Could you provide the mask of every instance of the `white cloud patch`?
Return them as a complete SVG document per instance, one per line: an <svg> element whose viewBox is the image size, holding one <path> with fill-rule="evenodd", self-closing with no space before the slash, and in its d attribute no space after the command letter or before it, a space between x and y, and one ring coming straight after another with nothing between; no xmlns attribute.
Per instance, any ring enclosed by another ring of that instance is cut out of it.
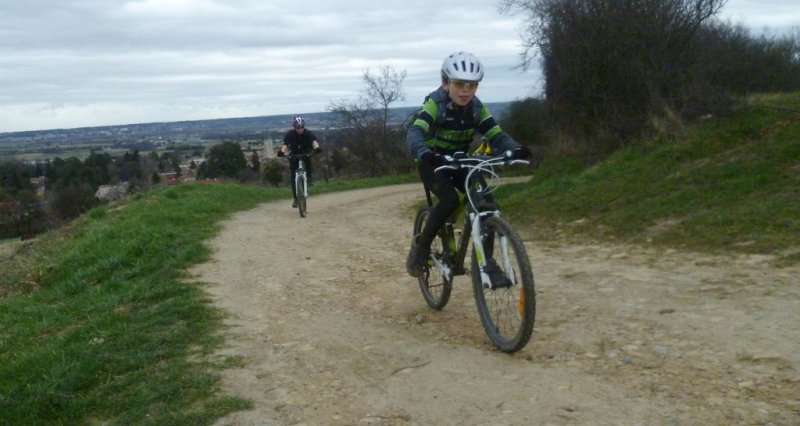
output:
<svg viewBox="0 0 800 426"><path fill-rule="evenodd" d="M198 16L218 17L226 15L231 16L236 16L236 9L221 2L216 2L208 0L140 0L125 3L122 7L122 10L133 15L148 17L159 16L187 18L185 17Z"/></svg>
<svg viewBox="0 0 800 426"><path fill-rule="evenodd" d="M784 0L729 0L726 4L721 12L721 16L726 19L736 22L744 23L750 28L757 31L767 28L774 30L788 30L792 27L800 28L800 6L796 1Z"/></svg>
<svg viewBox="0 0 800 426"><path fill-rule="evenodd" d="M172 121L322 111L334 100L356 97L363 87L362 72L389 64L408 73L404 86L407 97L403 105L417 105L438 83L440 62L449 53L460 50L472 51L483 61L488 73L477 94L485 101L507 101L537 94L541 85L539 70L522 71L514 68L519 63L521 18L498 14L495 1L465 0L442 7L426 0L385 1L363 0L322 1L302 0L134 0L116 2L105 0L27 0L0 4L0 132L65 127L75 127L155 121ZM781 1L762 2L730 0L726 8L748 20L755 15L757 24L796 20L798 11Z"/></svg>

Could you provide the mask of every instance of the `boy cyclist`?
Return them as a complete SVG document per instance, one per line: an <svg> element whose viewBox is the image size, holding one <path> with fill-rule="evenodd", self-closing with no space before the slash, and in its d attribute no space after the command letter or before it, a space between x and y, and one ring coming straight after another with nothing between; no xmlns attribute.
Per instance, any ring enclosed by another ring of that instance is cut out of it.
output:
<svg viewBox="0 0 800 426"><path fill-rule="evenodd" d="M417 118L409 128L407 135L407 145L413 157L419 160L418 170L423 184L438 197L438 203L434 205L422 232L413 238L406 262L407 273L417 278L427 266L431 243L448 218L458 206L459 198L458 191L464 192L466 170L433 170L444 164L443 155L451 155L458 151L467 152L476 132L480 134L487 140L493 152L500 153L510 151L513 158L522 159L530 157L530 150L516 142L500 128L487 108L475 95L479 83L484 75L484 68L476 56L466 52L456 52L445 58L441 70L441 86L428 95Z"/></svg>

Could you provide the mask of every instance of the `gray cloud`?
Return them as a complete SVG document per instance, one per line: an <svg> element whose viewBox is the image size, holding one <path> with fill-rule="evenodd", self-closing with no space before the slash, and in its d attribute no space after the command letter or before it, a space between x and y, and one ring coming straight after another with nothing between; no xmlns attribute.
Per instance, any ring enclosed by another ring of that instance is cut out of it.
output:
<svg viewBox="0 0 800 426"><path fill-rule="evenodd" d="M0 132L143 122L185 120L321 111L333 100L356 97L362 86L362 71L388 64L409 71L404 86L408 98L402 105L415 105L438 84L438 71L442 58L454 50L469 50L481 57L488 75L478 94L484 101L507 101L539 93L539 70L522 71L515 69L521 53L518 18L497 13L495 1L463 0L458 2L346 0L335 2L320 1L198 0L28 0L0 5ZM732 19L754 7L763 11L786 2L730 1L726 9L732 8ZM787 9L781 18L796 11Z"/></svg>

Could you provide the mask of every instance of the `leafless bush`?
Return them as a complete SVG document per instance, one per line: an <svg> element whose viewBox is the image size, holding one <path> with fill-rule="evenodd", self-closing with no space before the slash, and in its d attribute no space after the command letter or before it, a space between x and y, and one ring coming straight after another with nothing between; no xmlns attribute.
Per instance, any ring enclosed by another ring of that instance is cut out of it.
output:
<svg viewBox="0 0 800 426"><path fill-rule="evenodd" d="M356 169L350 171L362 176L376 176L388 173L409 171L410 158L406 152L404 142L404 134L397 129L391 129L388 125L388 112L391 104L405 98L401 87L407 71L396 71L390 66L383 66L376 74L367 69L363 75L365 89L357 101L344 100L331 103L328 110L339 115L341 124L344 129L342 140L350 155L357 160L348 162L349 166Z"/></svg>
<svg viewBox="0 0 800 426"><path fill-rule="evenodd" d="M522 59L524 65L530 64L536 51L540 54L545 78L545 93L549 109L557 126L584 139L590 138L603 149L614 149L637 135L646 127L651 116L661 114L667 107L680 110L691 101L687 88L692 86L690 71L700 60L700 52L694 48L696 37L703 24L718 12L725 0L505 0L500 2L506 10L516 9L525 12L528 24L523 40L525 49Z"/></svg>

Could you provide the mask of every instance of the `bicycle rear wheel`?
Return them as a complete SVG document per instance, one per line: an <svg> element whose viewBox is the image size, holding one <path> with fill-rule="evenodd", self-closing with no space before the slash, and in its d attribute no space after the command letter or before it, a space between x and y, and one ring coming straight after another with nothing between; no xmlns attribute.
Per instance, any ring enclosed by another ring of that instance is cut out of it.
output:
<svg viewBox="0 0 800 426"><path fill-rule="evenodd" d="M419 286L423 296L428 305L434 309L440 310L448 303L452 290L453 276L452 271L449 276L440 273L436 267L428 265L418 277ZM431 208L427 206L422 206L418 211L414 223L412 238L421 233L430 215ZM437 259L442 262L446 262L444 254L445 243L441 239L441 237L436 237L431 244L431 254ZM447 264L452 269L452 265Z"/></svg>
<svg viewBox="0 0 800 426"><path fill-rule="evenodd" d="M496 216L489 216L481 221L481 232L485 256L492 259L506 277L504 283L497 285L493 282L493 288L484 288L481 278L476 254L473 246L472 255L472 278L475 299L481 321L490 339L501 351L509 353L522 349L528 342L532 334L535 318L535 289L533 275L529 259L524 246L519 236L504 219Z"/></svg>

